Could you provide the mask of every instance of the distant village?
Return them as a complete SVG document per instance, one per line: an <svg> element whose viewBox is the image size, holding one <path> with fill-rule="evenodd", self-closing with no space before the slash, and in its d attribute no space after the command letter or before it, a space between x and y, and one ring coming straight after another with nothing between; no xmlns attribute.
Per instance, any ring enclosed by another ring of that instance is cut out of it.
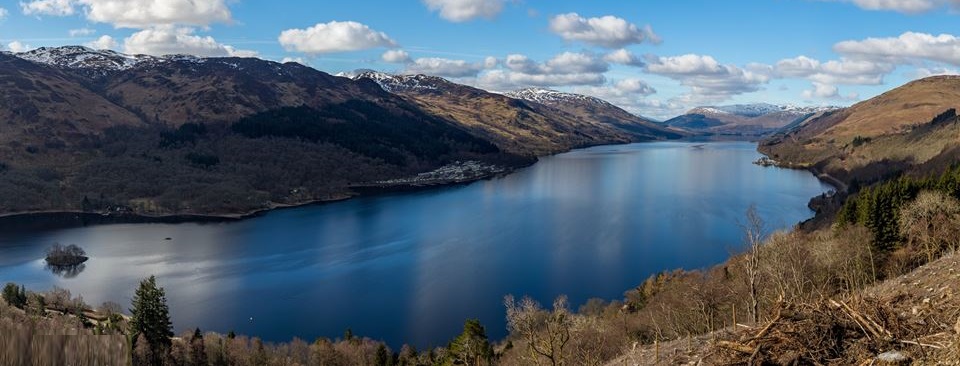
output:
<svg viewBox="0 0 960 366"><path fill-rule="evenodd" d="M463 162L459 161L441 167L429 172L421 173L414 177L393 179L381 181L377 181L376 184L387 185L428 185L452 183L464 182L478 179L506 172L507 169L494 165L471 160Z"/></svg>

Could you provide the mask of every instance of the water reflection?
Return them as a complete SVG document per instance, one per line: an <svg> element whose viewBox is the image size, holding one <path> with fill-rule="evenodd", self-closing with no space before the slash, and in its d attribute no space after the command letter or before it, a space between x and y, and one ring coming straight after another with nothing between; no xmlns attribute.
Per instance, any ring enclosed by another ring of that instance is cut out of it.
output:
<svg viewBox="0 0 960 366"><path fill-rule="evenodd" d="M187 224L136 224L9 232L0 230L0 280L22 283L32 290L61 286L93 303L112 301L127 305L140 279L154 274L166 289L176 330L199 328L223 332L231 330L275 341L339 336L346 328L396 345L407 342L419 348L444 344L461 330L464 319L479 318L494 339L504 336L503 295L529 295L543 304L560 294L567 294L575 308L591 297L616 298L654 272L680 267L697 268L722 261L740 244L738 224L748 206L756 203L761 216L773 226L786 227L809 217L808 199L828 189L807 172L753 166L758 156L752 143L677 143L673 142L599 147L543 159L535 165L509 176L464 186L410 193L361 198L339 203L279 211L254 219L233 223ZM58 273L38 263L49 242L77 242L96 260L92 265Z"/></svg>
<svg viewBox="0 0 960 366"><path fill-rule="evenodd" d="M46 269L56 275L66 279L71 279L77 277L86 267L86 263L82 263L77 265L71 265L59 266L46 264Z"/></svg>

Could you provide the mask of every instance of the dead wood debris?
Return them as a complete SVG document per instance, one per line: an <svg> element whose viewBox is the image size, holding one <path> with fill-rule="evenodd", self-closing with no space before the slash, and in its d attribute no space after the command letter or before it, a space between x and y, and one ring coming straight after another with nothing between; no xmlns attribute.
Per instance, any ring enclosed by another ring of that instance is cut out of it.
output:
<svg viewBox="0 0 960 366"><path fill-rule="evenodd" d="M845 299L829 299L810 303L780 304L775 315L761 327L739 331L739 340L718 340L713 343L713 350L718 357L719 364L740 365L880 365L884 364L878 356L886 352L894 352L907 357L907 364L960 365L960 322L944 324L945 318L957 319L957 314L949 309L934 309L929 302L924 303L928 308L923 311L899 311L893 304L874 298L853 297Z"/></svg>

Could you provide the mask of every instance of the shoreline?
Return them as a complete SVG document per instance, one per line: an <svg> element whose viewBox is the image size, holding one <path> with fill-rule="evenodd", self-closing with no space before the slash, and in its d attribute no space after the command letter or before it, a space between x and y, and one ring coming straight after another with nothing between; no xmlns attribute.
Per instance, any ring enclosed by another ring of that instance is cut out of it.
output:
<svg viewBox="0 0 960 366"><path fill-rule="evenodd" d="M469 178L434 182L423 184L367 184L353 185L345 187L346 192L323 198L288 204L272 204L268 207L237 213L213 214L183 213L154 215L130 212L94 212L75 210L55 210L0 213L0 230L4 229L27 230L37 228L61 228L116 224L176 224L189 223L210 224L235 222L260 217L275 211L341 202L356 198L373 196L392 193L412 192L461 186L507 175L532 165L532 164L506 168L503 172Z"/></svg>
<svg viewBox="0 0 960 366"><path fill-rule="evenodd" d="M461 186L508 175L535 164L543 157L555 156L578 150L602 146L625 145L620 143L583 146L539 157L531 163L510 167L506 167L504 171L469 178L423 183L386 184L372 183L357 184L344 187L345 191L326 198L314 199L302 202L286 204L273 203L268 207L237 213L192 213L148 214L123 211L119 212L95 212L75 210L54 210L0 213L0 230L24 230L44 228L62 228L116 224L176 224L189 223L210 224L235 222L260 217L275 211L341 202L355 198L366 197L392 193L413 192ZM639 143L673 141L684 142L715 142L736 141L757 142L749 139L703 139L701 135L672 140L662 140L635 142ZM792 169L806 169L819 179L838 189L836 184L842 182L826 174L821 174L810 167L798 167L786 165L777 162L776 167Z"/></svg>

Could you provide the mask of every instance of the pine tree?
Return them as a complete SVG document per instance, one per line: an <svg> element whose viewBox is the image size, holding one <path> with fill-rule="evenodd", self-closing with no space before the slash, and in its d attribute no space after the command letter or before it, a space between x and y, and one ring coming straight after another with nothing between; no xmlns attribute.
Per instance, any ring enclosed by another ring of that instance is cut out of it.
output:
<svg viewBox="0 0 960 366"><path fill-rule="evenodd" d="M27 298L25 288L22 286L18 286L13 283L8 283L3 289L2 294L2 298L10 305L22 309L26 306L27 302Z"/></svg>
<svg viewBox="0 0 960 366"><path fill-rule="evenodd" d="M376 353L375 366L389 366L392 364L391 360L390 355L385 345L381 343L377 349Z"/></svg>
<svg viewBox="0 0 960 366"><path fill-rule="evenodd" d="M155 276L151 276L147 279L142 281L136 291L132 302L133 308L129 310L133 316L130 325L134 339L147 341L145 346L149 347L152 360L147 361L148 364L158 365L162 360L163 356L170 347L173 334L168 307L166 302L164 289L157 286Z"/></svg>
<svg viewBox="0 0 960 366"><path fill-rule="evenodd" d="M196 328L193 336L190 342L190 359L192 365L201 366L205 366L208 364L203 335L199 328Z"/></svg>
<svg viewBox="0 0 960 366"><path fill-rule="evenodd" d="M479 365L487 363L493 355L492 348L485 333L485 329L477 319L470 319L465 322L463 332L456 338L452 341L448 347L450 355L454 364Z"/></svg>

